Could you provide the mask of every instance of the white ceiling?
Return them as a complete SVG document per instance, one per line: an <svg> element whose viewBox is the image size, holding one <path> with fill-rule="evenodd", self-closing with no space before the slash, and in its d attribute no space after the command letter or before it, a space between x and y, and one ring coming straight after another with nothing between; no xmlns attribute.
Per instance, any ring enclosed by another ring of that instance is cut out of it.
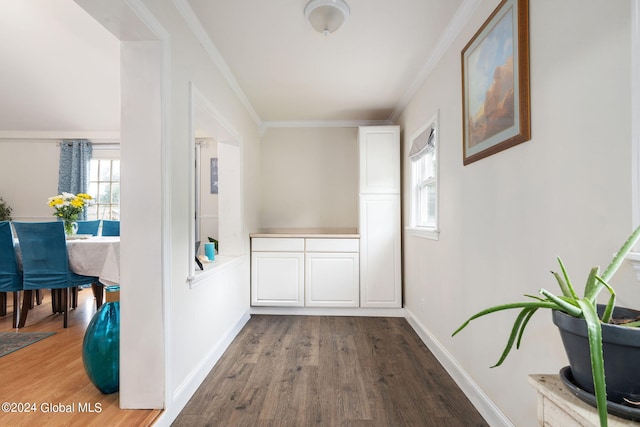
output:
<svg viewBox="0 0 640 427"><path fill-rule="evenodd" d="M354 122L393 120L398 115L454 32L475 6L476 0L346 0L352 13L343 27L327 38L315 32L305 19L303 11L308 0L174 0L204 46L209 46L209 52L227 72L227 79L241 97L258 125L292 124L307 122ZM110 131L119 129L119 42L72 0L0 0L0 51L3 59L0 63L0 131L56 131L79 130Z"/></svg>
<svg viewBox="0 0 640 427"><path fill-rule="evenodd" d="M71 0L0 0L0 90L0 131L38 132L97 131L119 131L119 42L83 10Z"/></svg>
<svg viewBox="0 0 640 427"><path fill-rule="evenodd" d="M186 0L215 45L251 104L262 121L387 120L420 72L463 0L347 0L351 14L344 26L332 35L325 37L315 31L305 19L304 8L308 0L273 0L269 1L239 0L230 1Z"/></svg>

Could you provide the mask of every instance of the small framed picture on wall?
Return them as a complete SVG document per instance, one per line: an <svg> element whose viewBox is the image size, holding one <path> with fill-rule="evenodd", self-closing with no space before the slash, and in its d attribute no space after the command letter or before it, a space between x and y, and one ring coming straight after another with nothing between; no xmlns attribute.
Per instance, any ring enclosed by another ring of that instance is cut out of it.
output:
<svg viewBox="0 0 640 427"><path fill-rule="evenodd" d="M210 161L210 174L211 182L210 193L213 194L218 194L218 158L211 158Z"/></svg>

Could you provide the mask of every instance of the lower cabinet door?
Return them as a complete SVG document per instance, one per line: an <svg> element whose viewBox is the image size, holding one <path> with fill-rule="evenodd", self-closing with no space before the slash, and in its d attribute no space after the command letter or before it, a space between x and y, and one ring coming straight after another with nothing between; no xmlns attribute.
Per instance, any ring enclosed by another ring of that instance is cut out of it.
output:
<svg viewBox="0 0 640 427"><path fill-rule="evenodd" d="M400 195L367 195L360 197L360 225L361 297L360 306L368 308L400 308L402 304L401 275L401 244L400 221Z"/></svg>
<svg viewBox="0 0 640 427"><path fill-rule="evenodd" d="M304 253L300 252L252 252L251 292L252 306L291 306L302 307L304 303Z"/></svg>
<svg viewBox="0 0 640 427"><path fill-rule="evenodd" d="M357 253L307 253L305 257L305 306L310 307L359 307L359 257Z"/></svg>

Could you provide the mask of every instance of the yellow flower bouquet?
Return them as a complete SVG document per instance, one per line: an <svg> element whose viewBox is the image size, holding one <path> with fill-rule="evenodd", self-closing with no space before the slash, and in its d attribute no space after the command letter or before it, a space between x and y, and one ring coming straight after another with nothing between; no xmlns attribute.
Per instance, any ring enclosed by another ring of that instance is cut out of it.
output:
<svg viewBox="0 0 640 427"><path fill-rule="evenodd" d="M74 225L80 215L88 204L90 204L93 199L90 195L82 193L75 195L71 193L63 192L64 193L48 198L48 205L55 209L54 215L64 221L65 234L70 235L74 234Z"/></svg>

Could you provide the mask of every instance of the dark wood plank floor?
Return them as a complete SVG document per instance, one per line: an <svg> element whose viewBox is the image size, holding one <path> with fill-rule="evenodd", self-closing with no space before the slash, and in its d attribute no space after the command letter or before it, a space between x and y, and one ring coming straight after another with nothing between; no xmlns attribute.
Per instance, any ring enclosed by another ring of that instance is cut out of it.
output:
<svg viewBox="0 0 640 427"><path fill-rule="evenodd" d="M483 426L487 424L403 318L292 316L261 316L252 317L228 349L175 421L172 426L258 426L262 427L313 426L448 426Z"/></svg>

